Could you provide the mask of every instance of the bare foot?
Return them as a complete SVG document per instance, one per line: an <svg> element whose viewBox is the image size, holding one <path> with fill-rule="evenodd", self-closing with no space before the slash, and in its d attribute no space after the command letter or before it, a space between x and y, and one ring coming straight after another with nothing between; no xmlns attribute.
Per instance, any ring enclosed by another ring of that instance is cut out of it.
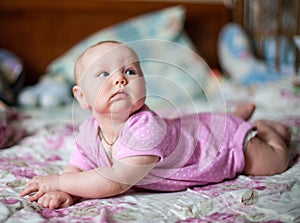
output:
<svg viewBox="0 0 300 223"><path fill-rule="evenodd" d="M260 122L264 122L265 123L276 131L283 139L288 146L290 145L291 139L291 131L289 127L279 122L268 120L260 120Z"/></svg>
<svg viewBox="0 0 300 223"><path fill-rule="evenodd" d="M254 104L250 103L245 103L237 105L235 112L233 114L240 117L245 120L246 120L246 121L250 119L254 112L256 107L255 106Z"/></svg>

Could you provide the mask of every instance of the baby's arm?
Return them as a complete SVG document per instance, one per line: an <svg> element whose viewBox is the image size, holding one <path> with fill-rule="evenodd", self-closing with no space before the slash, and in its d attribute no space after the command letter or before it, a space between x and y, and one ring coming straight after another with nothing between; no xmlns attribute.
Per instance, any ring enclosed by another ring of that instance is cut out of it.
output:
<svg viewBox="0 0 300 223"><path fill-rule="evenodd" d="M88 198L99 198L108 197L120 194L126 191L138 182L148 174L152 169L155 165L159 158L156 156L137 156L123 159L119 161L115 160L113 165L111 168L103 167L79 173L78 174L70 173L63 174L60 178L60 182L61 190L65 191L73 195ZM76 182L76 187L75 185L71 182ZM84 190L81 188L85 188Z"/></svg>
<svg viewBox="0 0 300 223"><path fill-rule="evenodd" d="M120 160L121 161L114 160L112 167L103 167L81 172L65 172L60 175L53 175L42 177L35 177L27 184L24 190L21 194L22 197L33 192L37 192L29 199L33 201L37 200L47 192L59 190L74 196L89 198L100 198L112 196L125 192L127 190L149 173L159 159L157 156L140 156L138 157L131 157Z"/></svg>

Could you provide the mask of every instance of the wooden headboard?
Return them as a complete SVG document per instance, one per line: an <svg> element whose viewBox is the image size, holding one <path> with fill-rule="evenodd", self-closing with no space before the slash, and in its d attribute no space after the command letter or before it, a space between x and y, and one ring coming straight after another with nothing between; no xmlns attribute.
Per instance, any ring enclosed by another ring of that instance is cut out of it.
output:
<svg viewBox="0 0 300 223"><path fill-rule="evenodd" d="M148 12L176 5L183 5L186 9L186 21L185 28L198 50L211 67L218 67L218 62L216 50L219 31L224 24L230 20L230 11L223 5L222 1L195 1L121 1L115 0L111 1L107 0L37 0L0 0L0 47L8 49L17 54L24 61L25 75L25 84L34 84L45 71L46 66L54 59L60 55L77 42L89 35L101 29L135 16Z"/></svg>

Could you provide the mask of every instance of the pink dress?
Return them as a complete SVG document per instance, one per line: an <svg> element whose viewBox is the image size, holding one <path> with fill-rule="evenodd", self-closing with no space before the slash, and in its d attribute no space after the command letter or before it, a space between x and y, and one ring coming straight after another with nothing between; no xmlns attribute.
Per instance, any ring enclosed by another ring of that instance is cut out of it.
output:
<svg viewBox="0 0 300 223"><path fill-rule="evenodd" d="M119 137L116 143L116 149L114 159L119 160L126 157L144 155L154 155L160 157L159 161L149 174L136 185L136 187L147 189L163 191L173 191L184 190L189 187L197 185L220 182L226 179L230 179L235 178L236 174L241 173L244 167L244 162L243 143L248 132L254 128L254 126L238 117L230 115L213 113L195 114L173 119L166 119L159 116L145 106L141 111L132 115L120 132ZM93 169L102 166L109 166L111 165L98 136L98 125L95 119L91 117L82 124L76 137L76 147L71 156L70 163L84 170Z"/></svg>

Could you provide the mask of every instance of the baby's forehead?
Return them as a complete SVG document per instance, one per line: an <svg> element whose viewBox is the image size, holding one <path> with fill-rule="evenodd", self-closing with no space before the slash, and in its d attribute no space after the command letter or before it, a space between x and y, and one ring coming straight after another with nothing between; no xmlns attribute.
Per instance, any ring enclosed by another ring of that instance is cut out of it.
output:
<svg viewBox="0 0 300 223"><path fill-rule="evenodd" d="M116 43L108 42L106 43L102 43L94 46L88 49L83 55L81 59L83 63L99 60L99 61L103 60L107 59L105 58L111 59L115 58L119 56L122 56L135 59L135 60L139 60L136 54L132 49L125 45L120 43Z"/></svg>
<svg viewBox="0 0 300 223"><path fill-rule="evenodd" d="M104 42L106 43L101 43L94 46L93 46L86 51L83 56L96 56L94 57L108 56L112 54L131 53L135 55L135 52L129 47L123 44L119 43L109 42Z"/></svg>
<svg viewBox="0 0 300 223"><path fill-rule="evenodd" d="M111 44L113 43L102 43L93 46L87 49L77 60L75 70L76 70L78 74L83 73L85 69L86 69L90 66L96 61L98 60L98 61L102 59L100 58L105 58L105 54L109 54L113 48L116 48L115 52L117 49L118 44L117 43Z"/></svg>
<svg viewBox="0 0 300 223"><path fill-rule="evenodd" d="M82 74L92 65L96 63L98 63L97 64L103 60L104 61L107 59L111 60L119 56L126 58L129 60L132 60L132 62L138 62L138 57L134 50L127 46L123 44L115 42L105 42L93 46L88 49L78 58L75 69L77 74L77 79Z"/></svg>

